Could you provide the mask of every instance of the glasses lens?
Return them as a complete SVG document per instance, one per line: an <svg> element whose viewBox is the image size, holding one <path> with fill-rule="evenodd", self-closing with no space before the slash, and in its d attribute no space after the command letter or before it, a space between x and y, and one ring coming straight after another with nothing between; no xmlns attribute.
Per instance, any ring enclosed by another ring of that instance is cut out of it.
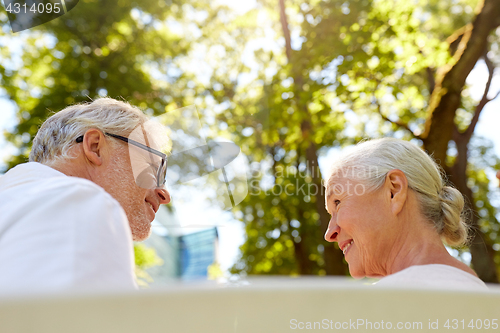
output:
<svg viewBox="0 0 500 333"><path fill-rule="evenodd" d="M158 186L162 186L164 185L166 181L167 163L166 159L162 159L162 162L159 170L158 171L158 177L157 175L158 181Z"/></svg>
<svg viewBox="0 0 500 333"><path fill-rule="evenodd" d="M152 166L148 166L150 167L147 167L143 170L135 177L136 179L136 184L141 187L146 189L150 189L155 188L157 184L156 175L156 170L157 169Z"/></svg>
<svg viewBox="0 0 500 333"><path fill-rule="evenodd" d="M132 166L132 170L138 186L148 189L154 189L159 186L162 186L165 182L166 156L164 153L168 148L168 136L165 126L161 124L156 120L151 119L137 127L128 135L127 139L129 150L129 154Z"/></svg>

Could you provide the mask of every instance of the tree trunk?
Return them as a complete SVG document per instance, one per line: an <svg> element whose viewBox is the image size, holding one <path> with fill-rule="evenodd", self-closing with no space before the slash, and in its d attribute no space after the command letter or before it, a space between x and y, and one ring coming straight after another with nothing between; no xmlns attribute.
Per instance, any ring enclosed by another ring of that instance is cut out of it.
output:
<svg viewBox="0 0 500 333"><path fill-rule="evenodd" d="M453 57L456 63L443 68L438 75L435 88L431 96L428 112L429 114L426 124L424 134L422 135L425 149L444 167L447 154L448 143L452 138L453 134L455 114L461 103L461 93L464 87L466 78L482 55L487 46L487 38L493 29L495 29L500 23L500 1L496 0L485 0L479 5L481 10L472 23L466 27L464 34Z"/></svg>
<svg viewBox="0 0 500 333"><path fill-rule="evenodd" d="M318 156L316 145L312 141L306 151L306 156L307 164L311 173L313 183L318 191L315 196L316 202L315 202L317 211L320 217L320 226L323 234L325 233L329 223L330 217L325 208L325 189L322 183L322 177L317 158ZM324 248L324 252L325 270L327 275L347 275L347 266L345 265L343 260L344 256L341 250L334 247L334 243L328 243Z"/></svg>
<svg viewBox="0 0 500 333"><path fill-rule="evenodd" d="M300 67L296 66L294 76L293 74L295 89L294 95L297 103L297 107L304 115L304 120L301 125L302 137L307 144L306 149L306 164L318 192L315 196L317 212L320 214L320 228L324 234L330 220L329 215L325 209L325 195L322 184L322 176L319 168L317 148L315 144L311 139L313 130L311 125L308 119L310 119L309 111L306 105L301 102L299 93L303 85L303 79L300 73ZM324 252L325 270L327 275L346 275L347 271L347 267L343 261L343 255L340 249L336 249L332 243L327 243L324 248ZM285 49L288 62L293 64L293 54L291 46L291 38L286 15L284 0L279 0L279 4L280 20L283 33L285 40Z"/></svg>
<svg viewBox="0 0 500 333"><path fill-rule="evenodd" d="M498 279L496 267L493 258L493 250L490 245L485 242L483 233L479 230L478 219L478 214L474 204L472 191L468 186L466 173L468 162L468 137L463 135L458 135L455 139L458 154L455 162L453 166L450 170L450 180L464 196L466 201L466 207L470 209L469 220L471 228L471 233L470 250L472 258L471 262L473 267L481 280L488 283L498 283Z"/></svg>
<svg viewBox="0 0 500 333"><path fill-rule="evenodd" d="M299 243L294 241L294 245L295 257L298 263L299 270L299 274L304 275L313 275L313 268L316 263L312 261L309 257L310 253L308 245L309 241L309 236L306 232L301 232L300 237L301 239ZM304 212L299 208L298 210L300 216L303 216Z"/></svg>
<svg viewBox="0 0 500 333"><path fill-rule="evenodd" d="M461 94L467 77L487 48L487 38L492 31L500 25L500 0L484 0L479 6L480 11L473 22L460 30L461 38L456 38L458 45L450 45L451 50L457 49L453 55L454 63L439 71L435 87L431 96L425 130L422 136L425 150L446 170L446 160L448 145L454 134L456 127L454 122L456 111L461 105ZM467 146L472 133L467 133L470 135L461 137L457 135L456 143L458 151L457 161L451 169L450 179L465 197L472 212L470 221L473 232L472 242L470 248L472 259L472 264L481 279L486 282L498 282L496 267L492 258L492 249L489 249L477 224L478 220L472 197L472 191L467 185L466 169L467 165Z"/></svg>

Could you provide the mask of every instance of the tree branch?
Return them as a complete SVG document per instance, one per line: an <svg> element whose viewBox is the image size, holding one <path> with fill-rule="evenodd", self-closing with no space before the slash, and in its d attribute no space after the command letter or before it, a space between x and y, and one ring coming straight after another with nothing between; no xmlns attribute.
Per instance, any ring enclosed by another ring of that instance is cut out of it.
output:
<svg viewBox="0 0 500 333"><path fill-rule="evenodd" d="M435 88L435 77L434 79L435 71L430 67L426 67L426 72L428 77L429 85L429 93L432 94Z"/></svg>
<svg viewBox="0 0 500 333"><path fill-rule="evenodd" d="M425 68L429 85L429 92L430 96L433 92L435 87L435 71L434 69L430 67L427 67ZM422 50L420 48L419 52L424 58L425 56Z"/></svg>
<svg viewBox="0 0 500 333"><path fill-rule="evenodd" d="M457 50L460 43L463 37L466 33L470 33L470 31L472 28L472 24L468 24L457 30L450 36L446 40L449 45L450 54L453 56Z"/></svg>
<svg viewBox="0 0 500 333"><path fill-rule="evenodd" d="M481 113L484 108L484 106L492 100L496 98L500 92L500 90L494 98L490 99L487 97L490 90L495 68L494 64L490 60L487 55L487 49L484 53L483 57L488 69L489 74L487 82L484 90L483 95L478 105L476 106L472 120L465 132L462 135L467 142L469 142L473 134Z"/></svg>
<svg viewBox="0 0 500 333"><path fill-rule="evenodd" d="M280 21L282 26L284 38L285 38L285 45L286 55L289 62L290 62L292 50L291 45L291 40L290 33L287 20L287 16L286 16L284 0L279 0L280 14Z"/></svg>
<svg viewBox="0 0 500 333"><path fill-rule="evenodd" d="M492 30L498 26L500 15L500 0L484 0L480 2L479 12L472 24L455 34L455 40L460 39L456 51L453 55L453 62L442 68L436 79L436 85L430 99L427 118L423 135L425 149L432 154L441 166L445 164L448 142L452 139L455 114L461 103L461 94L467 77L477 62L482 56L488 45L487 39Z"/></svg>
<svg viewBox="0 0 500 333"><path fill-rule="evenodd" d="M377 110L383 120L387 121L395 125L401 129L403 129L411 133L415 138L422 139L420 136L415 133L410 129L409 125L401 121L394 121L390 119L386 116L382 112L380 103L376 102Z"/></svg>

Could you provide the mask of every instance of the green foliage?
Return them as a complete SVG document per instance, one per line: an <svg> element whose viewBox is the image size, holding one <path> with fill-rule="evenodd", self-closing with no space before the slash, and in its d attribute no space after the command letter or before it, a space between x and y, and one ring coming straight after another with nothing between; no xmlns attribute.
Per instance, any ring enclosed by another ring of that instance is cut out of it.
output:
<svg viewBox="0 0 500 333"><path fill-rule="evenodd" d="M214 262L214 263L209 266L208 265L207 271L208 279L211 280L216 280L223 277L224 276L224 272L222 270L220 266L217 262Z"/></svg>
<svg viewBox="0 0 500 333"><path fill-rule="evenodd" d="M178 93L172 91L170 85L178 79L179 74L168 75L174 68L173 61L187 52L189 44L180 36L170 31L164 22L167 18L180 15L181 4L155 0L137 1L80 1L77 8L60 18L30 30L27 34L15 35L4 33L4 37L22 44L21 60L17 51L6 48L2 50L0 70L3 91L17 106L18 124L14 132L6 134L8 140L20 149L20 154L9 161L9 168L19 163L25 162L30 149L32 139L43 122L52 112L58 111L71 104L89 100L101 95L124 99L144 109L150 114L164 112L166 106Z"/></svg>
<svg viewBox="0 0 500 333"><path fill-rule="evenodd" d="M319 215L316 209L314 192L324 188L316 189L309 176L302 177L305 173L302 165L299 169L288 165L288 170L284 168L285 163L280 163L276 167L276 180L274 185L269 188L262 188L261 179L254 177L250 183L250 194L243 203L238 206L240 210L235 214L246 223L246 233L247 239L242 248L243 257L233 268L232 273L261 274L287 274L297 275L301 273L298 266L296 255L303 252L308 254L307 260L313 264L312 274L325 275L324 262L322 257L323 247L320 243L323 235L319 226Z"/></svg>
<svg viewBox="0 0 500 333"><path fill-rule="evenodd" d="M469 159L470 162L468 170L468 184L473 193L474 206L478 209L480 231L485 234L485 241L491 246L494 251L494 260L500 274L500 225L498 217L498 210L500 203L500 197L497 189L491 190L491 185L495 177L495 172L500 169L500 158L493 153L493 146L490 141L480 137L476 137L471 143L471 153ZM492 176L491 178L488 173Z"/></svg>
<svg viewBox="0 0 500 333"><path fill-rule="evenodd" d="M293 49L288 59L285 50L278 0L263 0L247 13L239 15L229 9L200 1L167 3L155 0L138 2L81 0L77 10L15 38L23 41L22 56L7 48L0 49L0 78L4 94L16 104L19 124L7 138L20 149L20 155L9 160L9 167L25 161L34 134L50 112L104 93L112 97L120 96L151 114L172 110L185 105L195 104L201 113L203 123L212 125L212 137L222 136L237 143L248 158L253 175L250 181L250 195L234 209L235 217L245 222L247 239L241 248L243 253L231 272L242 274L326 274L326 253L332 249L323 239L320 218L323 203L318 201L320 188L313 180L318 167L309 165L312 146L316 147L315 158L323 156L332 148L344 147L365 138L388 136L413 139L422 133L427 116L426 111L437 71L453 64L447 37L473 20L477 0L432 1L366 0L285 1ZM500 264L497 212L500 201L489 192L487 170L500 167L497 157L492 156L489 142L477 141L471 145L468 177L474 192L474 202L481 216L480 225L496 252L496 263ZM461 132L469 125L477 102L469 97L466 89L455 122ZM491 38L490 47L495 60L498 55L498 38ZM454 162L454 151L450 148L449 163ZM0 14L0 19L5 24L6 16Z"/></svg>
<svg viewBox="0 0 500 333"><path fill-rule="evenodd" d="M224 86L235 95L226 94L217 101L233 101L219 115L219 119L227 123L236 141L256 166L251 184L257 191L236 208L236 216L246 223L247 240L243 246L240 260L233 268L233 273L258 274L301 274L299 256L312 266L311 274L325 274L325 246L319 225L318 207L314 204L317 197L291 190L292 194L283 193L284 185L293 184L295 188L311 183L311 176L305 165L305 150L310 142L315 143L320 153L330 148L347 145L368 137L394 136L411 140L422 133L427 116L426 110L437 70L453 64L447 38L472 20L477 1L460 1L448 2L418 1L406 2L391 0L369 1L331 1L313 3L300 1L286 1L290 30L296 32L294 50L287 61L284 48L270 51L264 47L255 49L256 60L260 65L256 75L258 79L244 91L240 85L232 83ZM483 204L488 213L481 223L494 229L498 227L494 206L488 202L488 178L472 171L479 166L473 158L468 177L479 184L476 203ZM469 125L477 101L465 97L456 119L460 131ZM272 27L278 36L284 36L277 13L278 9L277 1L264 2L261 11L274 20ZM279 174L278 169L296 168L305 172L301 176ZM308 133L303 130L304 121L310 121L312 130ZM243 128L253 128L253 135L244 135ZM254 28L258 35L263 27L256 24ZM269 77L269 68L275 69L275 74ZM499 167L490 161L488 168ZM406 128L395 123L406 124Z"/></svg>
<svg viewBox="0 0 500 333"><path fill-rule="evenodd" d="M150 283L154 281L152 279L146 270L151 267L163 265L163 260L159 257L157 255L155 250L147 247L144 244L136 243L134 244L135 272L138 284L142 287L146 287Z"/></svg>

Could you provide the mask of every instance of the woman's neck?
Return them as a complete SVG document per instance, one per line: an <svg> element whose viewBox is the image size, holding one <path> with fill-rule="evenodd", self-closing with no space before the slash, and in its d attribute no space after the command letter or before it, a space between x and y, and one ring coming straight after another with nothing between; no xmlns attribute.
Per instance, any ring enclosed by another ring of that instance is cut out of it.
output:
<svg viewBox="0 0 500 333"><path fill-rule="evenodd" d="M388 264L388 266L386 270L388 275L396 273L411 266L419 265L440 264L455 267L473 275L477 276L475 272L469 267L452 256L449 253L439 237L433 229L427 230L421 230L418 236L414 234L412 237L405 237L405 239L401 239L402 243L399 247L398 253L394 253L394 260Z"/></svg>

